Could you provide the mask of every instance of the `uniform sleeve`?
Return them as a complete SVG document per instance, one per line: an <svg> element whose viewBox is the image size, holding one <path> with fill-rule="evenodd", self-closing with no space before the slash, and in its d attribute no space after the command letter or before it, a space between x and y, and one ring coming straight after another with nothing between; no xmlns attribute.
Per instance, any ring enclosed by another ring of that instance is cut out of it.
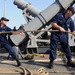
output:
<svg viewBox="0 0 75 75"><path fill-rule="evenodd" d="M12 31L12 29L7 26L6 27L6 31Z"/></svg>
<svg viewBox="0 0 75 75"><path fill-rule="evenodd" d="M75 31L75 25L73 20L71 20L70 23L70 28L71 32Z"/></svg>
<svg viewBox="0 0 75 75"><path fill-rule="evenodd" d="M14 31L9 27L7 25L5 31ZM9 33L9 35L12 35L12 33ZM6 33L6 35L7 35L7 34Z"/></svg>
<svg viewBox="0 0 75 75"><path fill-rule="evenodd" d="M52 18L51 22L54 23L58 23L59 18L60 14L58 14L53 18Z"/></svg>

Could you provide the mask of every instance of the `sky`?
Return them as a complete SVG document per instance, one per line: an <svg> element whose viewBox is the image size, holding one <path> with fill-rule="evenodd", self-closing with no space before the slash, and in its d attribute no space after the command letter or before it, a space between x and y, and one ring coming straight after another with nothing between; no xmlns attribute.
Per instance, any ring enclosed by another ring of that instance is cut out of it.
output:
<svg viewBox="0 0 75 75"><path fill-rule="evenodd" d="M7 26L8 26L13 29L14 26L16 26L17 30L22 24L26 24L26 22L24 17L22 13L24 12L22 10L17 8L17 6L13 4L14 0L5 0L6 2L5 3L5 8L6 6L5 11L5 16L4 13L4 0L1 0L0 1L0 18L4 16L10 20L7 24ZM35 7L41 11L45 10L45 9L53 3L56 1L54 0L24 0L25 2L30 3L31 3L31 5Z"/></svg>

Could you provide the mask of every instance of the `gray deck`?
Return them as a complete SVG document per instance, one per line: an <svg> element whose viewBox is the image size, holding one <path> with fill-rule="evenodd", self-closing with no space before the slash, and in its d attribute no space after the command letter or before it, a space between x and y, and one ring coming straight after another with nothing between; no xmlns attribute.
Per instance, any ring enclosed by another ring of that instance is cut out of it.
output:
<svg viewBox="0 0 75 75"><path fill-rule="evenodd" d="M22 64L21 67L26 68L27 68L32 71L32 70L36 70L36 72L39 68L44 67L45 71L48 71L49 73L49 75L64 75L62 74L67 75L75 75L75 71L74 73L75 69L75 68L67 67L66 64L66 60L64 56L58 56L54 63L54 68L52 69L47 68L49 61L48 57L50 56L46 55L46 58L44 58L39 56L35 56L34 59L35 60L27 60L21 59L21 58L20 56L20 60ZM10 69L8 68L12 69L16 68L19 69L19 67L16 67L16 61L13 60L13 61L9 59L10 60L7 59L8 53L3 53L1 54L0 55L0 70L1 72L1 69L4 71L3 69L5 68L6 69ZM0 72L0 74L1 75L11 75L9 74L14 75L24 75L22 74L21 74L17 73L19 74L14 73L13 74L11 70L11 73L5 73L7 72L3 73ZM75 62L75 57L73 57L73 61Z"/></svg>

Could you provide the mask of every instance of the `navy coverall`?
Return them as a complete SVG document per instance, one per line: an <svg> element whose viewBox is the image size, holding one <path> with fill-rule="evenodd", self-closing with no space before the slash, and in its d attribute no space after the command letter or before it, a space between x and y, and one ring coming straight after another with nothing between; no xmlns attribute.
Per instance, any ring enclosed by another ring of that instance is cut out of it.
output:
<svg viewBox="0 0 75 75"><path fill-rule="evenodd" d="M51 37L50 41L51 39L50 46L50 55L49 59L53 61L54 60L56 59L56 54L57 46L59 43L59 41L61 45L63 49L63 50L67 57L71 58L72 56L72 55L68 41L68 33L62 32L53 32L51 33ZM74 31L75 31L74 23L72 19L71 18L67 19L65 19L64 14L60 13L58 13L52 20L51 22L53 23L57 23L58 25L62 27L66 30L70 29L72 33ZM52 27L53 30L57 30L57 29Z"/></svg>
<svg viewBox="0 0 75 75"><path fill-rule="evenodd" d="M7 34L0 34L0 42L1 46L5 48L9 53L12 57L16 57L16 53L14 51L7 38ZM0 32L11 31L12 31L12 29L5 25L6 26L0 27Z"/></svg>

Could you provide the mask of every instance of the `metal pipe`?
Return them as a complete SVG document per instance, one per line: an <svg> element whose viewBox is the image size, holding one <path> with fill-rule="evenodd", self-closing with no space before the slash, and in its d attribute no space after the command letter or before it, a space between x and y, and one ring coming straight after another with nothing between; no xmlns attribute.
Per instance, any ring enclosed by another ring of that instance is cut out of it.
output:
<svg viewBox="0 0 75 75"><path fill-rule="evenodd" d="M36 17L36 14L37 16L40 12L40 10L39 10L33 6L29 3L25 2L27 1L21 0L14 0L14 4L17 5L18 8L22 10L26 9L27 10L29 11L30 15L33 15L31 16Z"/></svg>

